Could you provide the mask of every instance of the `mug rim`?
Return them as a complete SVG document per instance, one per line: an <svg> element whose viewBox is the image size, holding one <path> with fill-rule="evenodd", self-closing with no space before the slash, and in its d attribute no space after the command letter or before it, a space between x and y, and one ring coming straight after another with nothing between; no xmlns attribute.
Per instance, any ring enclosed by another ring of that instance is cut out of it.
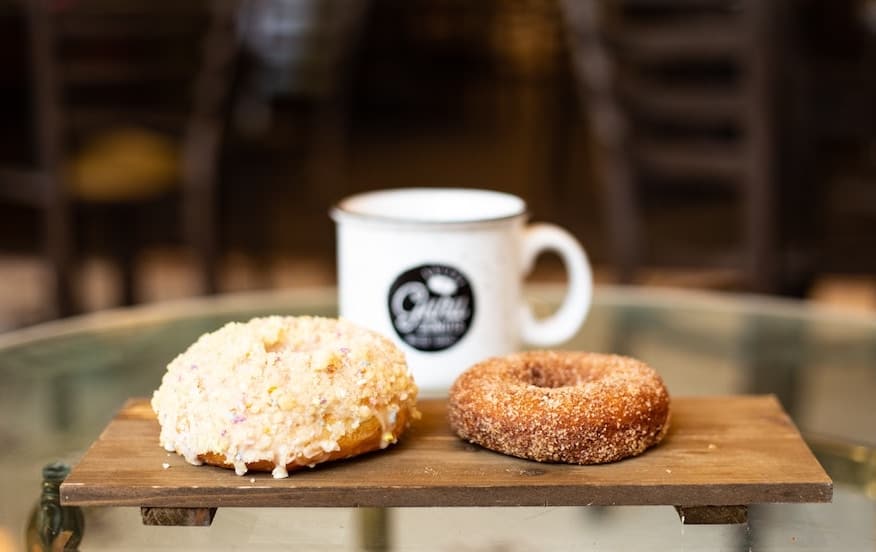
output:
<svg viewBox="0 0 876 552"><path fill-rule="evenodd" d="M438 226L442 227L474 225L504 222L527 216L528 208L525 200L513 194L495 190L480 188L442 187L404 187L365 191L348 196L335 203L330 210L330 217L337 222L351 220L412 226ZM438 217L408 216L369 211L365 209L358 209L350 204L384 196L397 196L409 194L444 195L455 194L473 196L494 196L516 205L511 209L506 209L507 213L478 216L466 216L450 219Z"/></svg>

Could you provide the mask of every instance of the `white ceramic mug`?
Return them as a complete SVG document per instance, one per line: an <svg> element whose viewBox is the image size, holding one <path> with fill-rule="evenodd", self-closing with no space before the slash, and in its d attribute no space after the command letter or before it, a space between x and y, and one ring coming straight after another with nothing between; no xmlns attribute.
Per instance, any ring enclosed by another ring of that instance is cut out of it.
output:
<svg viewBox="0 0 876 552"><path fill-rule="evenodd" d="M337 225L339 315L393 338L404 350L416 382L423 391L444 391L463 370L483 359L516 351L523 343L541 347L556 345L572 337L586 317L592 299L592 272L584 250L568 232L550 224L527 224L526 202L513 195L489 190L440 188L404 188L364 193L341 200L330 212ZM544 320L536 319L522 297L523 280L539 253L550 249L559 254L567 269L569 285L565 300L556 313Z"/></svg>

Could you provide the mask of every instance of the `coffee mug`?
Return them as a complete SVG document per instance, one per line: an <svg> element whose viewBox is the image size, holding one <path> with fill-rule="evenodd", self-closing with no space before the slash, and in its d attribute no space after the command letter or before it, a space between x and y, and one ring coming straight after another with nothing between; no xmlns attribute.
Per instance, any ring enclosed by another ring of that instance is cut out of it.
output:
<svg viewBox="0 0 876 552"><path fill-rule="evenodd" d="M389 336L402 348L418 386L425 391L444 391L463 370L483 359L516 351L524 344L540 347L554 346L572 337L585 319L592 299L592 272L584 250L568 232L552 224L527 224L526 202L513 195L491 190L448 188L402 188L362 193L342 200L330 211L337 228L338 299L340 316ZM556 313L544 320L536 319L522 296L523 280L539 254L549 249L560 255L567 271L569 284L564 301Z"/></svg>

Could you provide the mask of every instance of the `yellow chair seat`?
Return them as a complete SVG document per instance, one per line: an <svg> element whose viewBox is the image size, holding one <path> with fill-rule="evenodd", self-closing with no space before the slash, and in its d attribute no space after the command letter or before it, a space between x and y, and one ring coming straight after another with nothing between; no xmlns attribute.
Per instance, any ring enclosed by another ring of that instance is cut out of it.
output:
<svg viewBox="0 0 876 552"><path fill-rule="evenodd" d="M138 128L122 128L102 133L89 140L82 149L73 156L67 167L67 181L71 195L80 200L92 202L122 202L144 200L160 196L178 184L181 171L179 145L171 138L155 132Z"/></svg>

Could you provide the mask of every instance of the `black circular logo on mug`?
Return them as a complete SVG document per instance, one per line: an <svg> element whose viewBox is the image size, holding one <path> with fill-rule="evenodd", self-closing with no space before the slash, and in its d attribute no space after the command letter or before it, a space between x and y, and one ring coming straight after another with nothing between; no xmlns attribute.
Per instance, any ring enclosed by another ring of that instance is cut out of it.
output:
<svg viewBox="0 0 876 552"><path fill-rule="evenodd" d="M420 351L439 351L449 348L462 339L469 329L474 315L475 303L471 285L465 275L455 268L446 265L428 264L409 269L396 278L389 290L388 303L390 319L397 334L405 343Z"/></svg>

